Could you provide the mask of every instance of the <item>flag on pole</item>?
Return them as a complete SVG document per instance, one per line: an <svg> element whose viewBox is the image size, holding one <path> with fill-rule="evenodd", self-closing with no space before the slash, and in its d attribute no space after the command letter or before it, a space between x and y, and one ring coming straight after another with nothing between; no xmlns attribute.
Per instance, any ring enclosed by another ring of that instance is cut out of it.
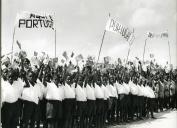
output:
<svg viewBox="0 0 177 128"><path fill-rule="evenodd" d="M71 57L71 59L74 55L74 52L72 52Z"/></svg>
<svg viewBox="0 0 177 128"><path fill-rule="evenodd" d="M109 63L111 59L111 57L107 56L108 57L104 57L104 62L105 64L109 64Z"/></svg>
<svg viewBox="0 0 177 128"><path fill-rule="evenodd" d="M150 58L154 58L154 54L151 53L150 56Z"/></svg>
<svg viewBox="0 0 177 128"><path fill-rule="evenodd" d="M49 14L45 13L40 13L42 14L33 13L24 11L19 13L18 13L16 17L16 26L19 28L25 28L30 29L37 28L35 29L44 28L50 28L54 30L54 23L53 16Z"/></svg>
<svg viewBox="0 0 177 128"><path fill-rule="evenodd" d="M166 37L164 38L168 38L168 32L166 31L167 32L162 32L161 34L161 38Z"/></svg>
<svg viewBox="0 0 177 128"><path fill-rule="evenodd" d="M21 49L21 45L18 40L16 42L19 48L20 49Z"/></svg>
<svg viewBox="0 0 177 128"><path fill-rule="evenodd" d="M105 27L106 30L111 32L118 33L124 37L128 42L133 42L134 38L133 32L131 32L128 28L124 26L116 20L112 18L109 18L108 22L107 20L106 29Z"/></svg>
<svg viewBox="0 0 177 128"><path fill-rule="evenodd" d="M122 64L122 62L120 58L118 58L118 64Z"/></svg>
<svg viewBox="0 0 177 128"><path fill-rule="evenodd" d="M149 38L153 38L154 37L154 33L150 32L147 33L147 34Z"/></svg>
<svg viewBox="0 0 177 128"><path fill-rule="evenodd" d="M66 60L70 59L69 58L66 51L64 51L62 55L63 55Z"/></svg>
<svg viewBox="0 0 177 128"><path fill-rule="evenodd" d="M82 55L83 54L79 54L79 55L75 57L76 61L78 62L84 59Z"/></svg>
<svg viewBox="0 0 177 128"><path fill-rule="evenodd" d="M61 59L61 63L64 63L66 61L63 59Z"/></svg>
<svg viewBox="0 0 177 128"><path fill-rule="evenodd" d="M35 50L34 52L34 56L37 56L38 54Z"/></svg>
<svg viewBox="0 0 177 128"><path fill-rule="evenodd" d="M149 38L168 38L168 32L166 31L164 32L158 33L148 32L147 35Z"/></svg>

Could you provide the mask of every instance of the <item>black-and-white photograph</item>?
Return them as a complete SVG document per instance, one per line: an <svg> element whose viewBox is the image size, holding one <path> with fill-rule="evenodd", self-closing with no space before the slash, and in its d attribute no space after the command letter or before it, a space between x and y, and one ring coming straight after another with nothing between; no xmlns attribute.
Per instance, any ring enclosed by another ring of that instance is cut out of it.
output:
<svg viewBox="0 0 177 128"><path fill-rule="evenodd" d="M177 11L176 0L1 0L1 77L0 81L1 95L1 120L0 127L5 128L176 128L177 110L177 45L176 41L177 15Z"/></svg>

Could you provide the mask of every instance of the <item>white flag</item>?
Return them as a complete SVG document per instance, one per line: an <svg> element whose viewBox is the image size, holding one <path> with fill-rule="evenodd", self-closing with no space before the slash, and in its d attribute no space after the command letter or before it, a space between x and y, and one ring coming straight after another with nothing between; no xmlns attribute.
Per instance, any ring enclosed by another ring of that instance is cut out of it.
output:
<svg viewBox="0 0 177 128"><path fill-rule="evenodd" d="M106 28L104 28L108 31L121 34L128 42L133 42L134 38L134 36L132 32L127 28L120 23L114 19L113 18L109 18L108 22L107 20Z"/></svg>
<svg viewBox="0 0 177 128"><path fill-rule="evenodd" d="M161 38L166 37L164 38L168 38L168 32L166 31L167 32L162 32L161 34Z"/></svg>
<svg viewBox="0 0 177 128"><path fill-rule="evenodd" d="M52 15L48 14L38 14L27 12L23 11L25 12L18 13L16 18L16 22L15 25L19 28L29 28L27 29L34 28L52 28L54 31L54 21Z"/></svg>

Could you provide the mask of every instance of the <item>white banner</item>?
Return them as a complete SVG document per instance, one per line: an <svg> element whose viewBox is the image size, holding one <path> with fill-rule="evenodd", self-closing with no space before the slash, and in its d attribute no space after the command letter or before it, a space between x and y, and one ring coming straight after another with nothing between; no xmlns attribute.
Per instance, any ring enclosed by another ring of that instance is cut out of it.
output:
<svg viewBox="0 0 177 128"><path fill-rule="evenodd" d="M36 14L28 12L22 12L18 14L17 13L16 22L16 26L19 28L52 28L54 31L54 21L52 15L46 14L42 15L44 14Z"/></svg>
<svg viewBox="0 0 177 128"><path fill-rule="evenodd" d="M106 30L112 32L121 34L128 42L133 42L133 41L135 38L132 31L131 33L130 30L122 25L122 24L112 18L108 18L110 19L108 20L106 26Z"/></svg>
<svg viewBox="0 0 177 128"><path fill-rule="evenodd" d="M168 32L166 31L164 32L158 33L148 32L147 35L149 38L168 38Z"/></svg>

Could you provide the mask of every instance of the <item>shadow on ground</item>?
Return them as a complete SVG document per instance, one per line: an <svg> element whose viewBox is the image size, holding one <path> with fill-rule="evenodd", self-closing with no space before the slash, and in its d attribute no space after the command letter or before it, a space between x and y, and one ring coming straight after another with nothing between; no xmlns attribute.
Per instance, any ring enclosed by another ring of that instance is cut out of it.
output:
<svg viewBox="0 0 177 128"><path fill-rule="evenodd" d="M144 123L148 124L149 123L150 124L157 120L166 119L167 117L162 116L171 112L172 111L168 110L167 111L156 113L154 114L156 118L157 119L148 118L150 119L146 118L143 120L131 121L133 122L123 124L117 125L108 126L107 128L128 128L133 125L139 125Z"/></svg>

